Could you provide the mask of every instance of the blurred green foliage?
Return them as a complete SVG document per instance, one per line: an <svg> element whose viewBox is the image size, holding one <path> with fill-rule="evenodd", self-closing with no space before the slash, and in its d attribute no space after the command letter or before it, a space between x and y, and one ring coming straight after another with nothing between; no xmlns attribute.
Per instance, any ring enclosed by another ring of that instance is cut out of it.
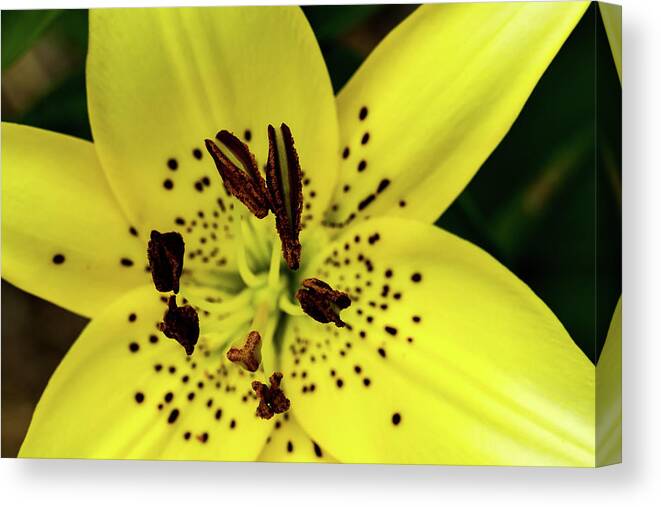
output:
<svg viewBox="0 0 661 507"><path fill-rule="evenodd" d="M620 86L596 4L592 5L542 78L513 127L470 184L437 224L483 247L528 284L549 305L587 356L595 362L604 341L611 315L621 291L621 163L621 113ZM5 114L2 118L91 139L85 97L84 63L87 41L87 13L83 11L28 11L2 14L2 69L13 62L42 35L50 34L67 43L70 51L81 56L80 64L29 109L13 117ZM336 92L350 78L379 38L410 12L412 7L370 5L304 7L305 13L316 34ZM354 43L357 33L362 43ZM595 100L595 82L599 93Z"/></svg>
<svg viewBox="0 0 661 507"><path fill-rule="evenodd" d="M371 16L388 7L380 5L348 5L344 6L324 6L304 7L304 12L320 44L327 42L334 43L339 38L349 31L367 20Z"/></svg>
<svg viewBox="0 0 661 507"><path fill-rule="evenodd" d="M29 11L4 11L2 14L2 35L1 39L2 43L1 67L3 71L27 50L43 32L55 19L58 15L60 11L54 10L33 10Z"/></svg>
<svg viewBox="0 0 661 507"><path fill-rule="evenodd" d="M31 39L31 45L41 37L49 37L52 41L65 49L71 62L76 62L63 78L50 83L44 95L38 98L28 110L6 114L7 108L3 107L3 120L15 122L64 133L91 140L91 131L88 120L84 68L84 64L87 51L88 11L84 10L61 10L57 11L2 11L2 44L3 71L5 59L5 36L10 37L17 27L13 23L17 17L21 20L22 32L18 39L23 40L27 33L38 33L38 36ZM43 16L29 16L33 13L47 13ZM19 56L29 48L22 46ZM42 24L45 17L50 21L46 25ZM11 47L18 47L18 43L12 43ZM29 25L30 20L34 25Z"/></svg>

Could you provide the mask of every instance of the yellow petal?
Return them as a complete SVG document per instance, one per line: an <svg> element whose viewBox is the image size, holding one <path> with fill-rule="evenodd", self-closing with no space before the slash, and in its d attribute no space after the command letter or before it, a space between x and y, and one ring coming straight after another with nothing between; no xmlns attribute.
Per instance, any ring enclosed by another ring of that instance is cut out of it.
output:
<svg viewBox="0 0 661 507"><path fill-rule="evenodd" d="M621 6L613 4L608 4L603 2L599 2L599 8L609 42L615 65L621 82L622 80L622 33Z"/></svg>
<svg viewBox="0 0 661 507"><path fill-rule="evenodd" d="M172 227L177 217L198 221L197 233L201 234L197 212L221 211L219 222L221 232L228 219L217 203L218 198L227 199L215 166L204 148L204 138L213 138L220 129L228 129L244 139L250 134L250 146L262 168L267 158L267 125L285 122L292 130L307 184L304 190L309 209L303 211L305 216L326 209L336 179L337 165L337 119L330 80L312 30L299 7L229 8L100 9L90 11L90 45L87 68L87 80L91 126L101 161L118 196L131 217L158 229ZM228 239L222 234L221 249Z"/></svg>
<svg viewBox="0 0 661 507"><path fill-rule="evenodd" d="M2 123L2 148L2 276L16 286L79 314L91 316L102 310L113 300L131 288L146 282L146 243L131 234L131 225L121 211L108 185L91 143L63 135L25 126Z"/></svg>
<svg viewBox="0 0 661 507"><path fill-rule="evenodd" d="M179 343L166 338L155 329L155 323L162 319L166 305L152 287L143 287L125 295L92 321L74 344L50 380L36 409L19 455L25 457L131 459L222 460L256 460L273 424L255 417L256 400L249 385L253 376L222 360L222 350L204 349L206 338L203 334L194 354L188 359Z"/></svg>
<svg viewBox="0 0 661 507"><path fill-rule="evenodd" d="M347 153L340 166L340 178L332 207L331 222L341 224L355 216L388 214L433 222L455 199L508 131L541 76L586 9L588 2L502 2L423 5L383 40L340 93L337 102L340 130L340 149Z"/></svg>
<svg viewBox="0 0 661 507"><path fill-rule="evenodd" d="M292 320L283 343L283 372L288 380L286 391L301 426L340 462L594 466L594 366L574 343L556 317L528 287L483 250L440 229L414 221L384 218L367 221L347 232L318 259L317 267L304 275L318 277L351 295L352 306L341 314L350 327L339 329L303 317Z"/></svg>
<svg viewBox="0 0 661 507"><path fill-rule="evenodd" d="M302 428L293 415L287 413L278 416L271 434L267 440L266 444L257 461L278 462L299 462L308 463L312 462L323 463L336 463L337 461L331 456L309 435Z"/></svg>
<svg viewBox="0 0 661 507"><path fill-rule="evenodd" d="M596 373L596 384L597 388L596 399L597 421L596 433L597 439L597 467L621 462L622 430L622 323L622 303L620 298L615 309L604 346L597 364Z"/></svg>

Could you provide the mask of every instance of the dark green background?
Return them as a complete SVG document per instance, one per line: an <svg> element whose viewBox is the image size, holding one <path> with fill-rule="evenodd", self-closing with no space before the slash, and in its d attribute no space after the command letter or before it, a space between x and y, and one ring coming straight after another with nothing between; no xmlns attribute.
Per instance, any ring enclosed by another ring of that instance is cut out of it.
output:
<svg viewBox="0 0 661 507"><path fill-rule="evenodd" d="M620 86L597 5L592 4L537 86L513 127L458 199L436 223L482 247L525 281L552 309L587 356L595 362L605 338L610 319L621 290L621 109ZM87 36L87 11L19 11L2 13L3 120L27 124L91 139L87 115L84 70ZM2 456L14 456L23 437L31 412L51 373L86 321L2 282ZM346 82L378 41L416 6L373 6L324 6L303 8L319 40L336 92ZM16 108L9 100L13 78L26 54L38 53L39 43L57 45L64 54L62 66L55 66L48 86L26 107Z"/></svg>

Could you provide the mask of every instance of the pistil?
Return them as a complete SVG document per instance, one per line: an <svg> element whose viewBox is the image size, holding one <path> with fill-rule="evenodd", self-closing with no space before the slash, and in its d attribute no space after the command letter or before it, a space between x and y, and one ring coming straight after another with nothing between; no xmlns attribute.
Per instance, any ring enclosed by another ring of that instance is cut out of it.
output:
<svg viewBox="0 0 661 507"><path fill-rule="evenodd" d="M261 360L261 337L258 331L251 331L248 336L244 345L240 348L231 348L227 353L227 358L232 362L240 365L250 372L255 372L259 367Z"/></svg>

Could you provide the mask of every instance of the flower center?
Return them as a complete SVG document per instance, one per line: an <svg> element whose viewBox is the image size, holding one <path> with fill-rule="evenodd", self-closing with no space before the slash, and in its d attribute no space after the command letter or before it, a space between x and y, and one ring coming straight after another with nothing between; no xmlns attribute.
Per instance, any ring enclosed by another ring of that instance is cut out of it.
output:
<svg viewBox="0 0 661 507"><path fill-rule="evenodd" d="M204 143L214 161L228 193L240 201L245 207L232 206L237 271L242 283L236 291L224 292L214 285L213 280L200 280L183 270L185 243L180 233L152 231L148 247L149 266L156 289L161 292L171 292L163 320L158 327L164 334L180 343L189 356L194 352L199 336L205 336L199 347L207 355L213 352L250 372L270 373L276 364L266 364L262 348L269 347L269 357L279 352L279 338L276 333L280 319L308 315L319 322L345 326L338 313L352 304L347 294L335 290L323 281L313 278L300 281L297 272L301 264L302 246L299 239L303 204L302 173L291 130L283 123L278 131L272 125L268 126L269 153L263 178L256 160L246 144L228 131L222 129L216 136L216 141L208 139ZM289 409L289 402L280 386L283 374L277 371L270 375L269 385L254 380L252 387L260 401L255 414L265 420ZM324 230L309 232L305 247L313 253L326 243ZM275 229L280 240L280 247L272 231L271 211L275 218ZM176 300L181 286L180 305Z"/></svg>

